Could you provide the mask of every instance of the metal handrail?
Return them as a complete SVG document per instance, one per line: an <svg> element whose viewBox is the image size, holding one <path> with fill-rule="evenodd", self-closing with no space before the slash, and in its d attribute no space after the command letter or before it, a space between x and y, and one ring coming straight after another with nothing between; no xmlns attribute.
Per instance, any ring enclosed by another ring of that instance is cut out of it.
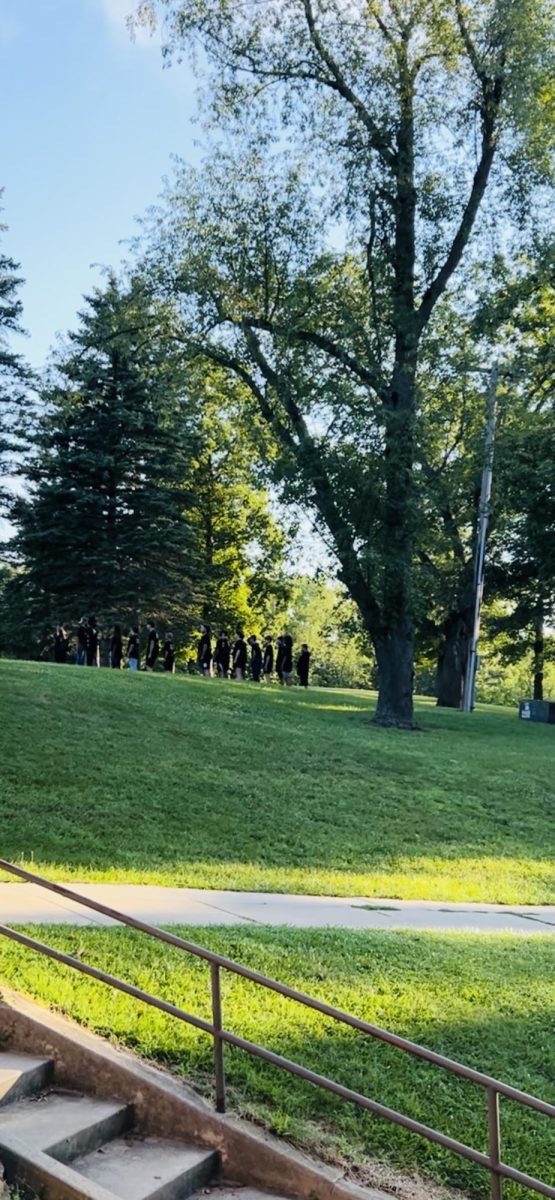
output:
<svg viewBox="0 0 555 1200"><path fill-rule="evenodd" d="M502 1162L499 1097L502 1096L555 1119L555 1106L491 1077L354 1016L214 952L80 894L0 858L0 869L99 913L113 920L209 962L211 969L212 1022L203 1019L94 967L0 923L0 935L75 969L189 1024L212 1036L214 1043L216 1098L216 1111L225 1112L226 1102L223 1044L232 1045L392 1122L482 1167L491 1174L491 1200L503 1200L503 1179L518 1183L541 1195L555 1199L555 1188ZM223 1027L220 975L222 969L238 975L388 1044L483 1087L486 1091L488 1127L488 1154L481 1152L440 1132L259 1045L232 1033Z"/></svg>

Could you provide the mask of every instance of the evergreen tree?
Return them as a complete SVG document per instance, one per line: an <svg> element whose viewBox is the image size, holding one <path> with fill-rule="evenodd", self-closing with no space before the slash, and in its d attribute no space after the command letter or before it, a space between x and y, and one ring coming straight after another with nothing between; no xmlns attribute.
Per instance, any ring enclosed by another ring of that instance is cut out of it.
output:
<svg viewBox="0 0 555 1200"><path fill-rule="evenodd" d="M6 254L0 252L0 477L6 475L13 466L12 458L19 445L19 421L22 405L31 377L29 369L23 358L11 348L10 335L22 332L21 322L22 308L19 291L23 281L19 275L19 264ZM7 498L5 486L0 478L0 509ZM0 223L0 234L7 228Z"/></svg>
<svg viewBox="0 0 555 1200"><path fill-rule="evenodd" d="M123 286L112 276L103 290L94 291L80 315L80 325L58 357L44 393L45 412L36 429L34 452L28 471L30 496L16 500L11 513L19 529L13 544L14 557L24 568L15 583L30 621L75 621L84 613L93 612L105 622L153 617L184 627L190 622L202 596L197 540L190 515L192 464L194 459L196 414L188 396L183 370L172 345L170 309L152 301L140 279Z"/></svg>

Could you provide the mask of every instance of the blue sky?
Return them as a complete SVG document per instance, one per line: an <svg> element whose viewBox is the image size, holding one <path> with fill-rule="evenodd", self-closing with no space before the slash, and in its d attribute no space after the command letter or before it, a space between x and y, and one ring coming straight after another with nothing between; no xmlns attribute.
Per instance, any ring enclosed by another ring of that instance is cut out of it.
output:
<svg viewBox="0 0 555 1200"><path fill-rule="evenodd" d="M120 242L134 234L134 220L156 199L173 152L193 161L196 156L194 141L201 132L192 122L196 109L195 84L186 65L163 69L159 44L144 36L133 44L125 26L125 16L133 7L133 0L0 0L0 104L3 115L0 180L5 189L3 218L10 228L2 240L5 251L20 261L26 284L22 294L25 324L30 336L22 347L35 366L42 366L57 332L73 327L82 296L100 276L95 264L116 265L126 253Z"/></svg>

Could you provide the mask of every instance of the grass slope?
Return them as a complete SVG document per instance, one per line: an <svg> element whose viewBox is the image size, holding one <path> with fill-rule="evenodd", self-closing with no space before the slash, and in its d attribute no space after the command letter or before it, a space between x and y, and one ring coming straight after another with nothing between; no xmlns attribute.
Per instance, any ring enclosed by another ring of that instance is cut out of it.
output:
<svg viewBox="0 0 555 1200"><path fill-rule="evenodd" d="M375 702L367 693L270 689L198 679L114 673L1 660L0 705L4 751L0 767L0 849L3 857L33 863L53 877L308 893L539 904L555 901L554 728L518 722L514 711L489 708L471 716L436 709L427 701L416 704L424 734L382 731L367 724Z"/></svg>
<svg viewBox="0 0 555 1200"><path fill-rule="evenodd" d="M555 1103L555 1002L554 943L550 938L507 935L456 935L249 928L203 929L202 943L347 1010L520 1087ZM482 1090L242 980L224 973L222 983L225 1026L478 1148L486 1150L485 1102ZM482 1170L238 1051L226 1047L226 1067L231 1108L331 1160L349 1163L360 1181L378 1181L369 1164L378 1160L412 1173L417 1169L434 1182L459 1187L480 1200L489 1195L487 1178ZM7 942L0 946L0 979L80 1020L84 1024L187 1076L204 1093L211 1096L213 1072L211 1040L205 1035L117 993L108 994L105 987ZM127 930L57 928L32 930L33 935L210 1019L208 968L205 964ZM512 1165L555 1185L555 1122L502 1101L503 1158ZM506 1200L529 1195L513 1185L506 1184ZM183 930L184 937L198 938L198 930Z"/></svg>

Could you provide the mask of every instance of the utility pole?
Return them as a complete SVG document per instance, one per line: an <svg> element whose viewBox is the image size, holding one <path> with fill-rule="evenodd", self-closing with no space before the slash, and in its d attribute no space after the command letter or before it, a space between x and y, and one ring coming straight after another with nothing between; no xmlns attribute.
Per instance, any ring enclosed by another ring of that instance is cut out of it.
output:
<svg viewBox="0 0 555 1200"><path fill-rule="evenodd" d="M477 655L484 584L485 560L492 483L496 420L498 373L498 367L495 363L490 370L488 389L484 460L479 511L478 517L474 575L474 606L472 636L469 645L463 700L463 711L470 712L474 710L475 683L477 664Z"/></svg>

